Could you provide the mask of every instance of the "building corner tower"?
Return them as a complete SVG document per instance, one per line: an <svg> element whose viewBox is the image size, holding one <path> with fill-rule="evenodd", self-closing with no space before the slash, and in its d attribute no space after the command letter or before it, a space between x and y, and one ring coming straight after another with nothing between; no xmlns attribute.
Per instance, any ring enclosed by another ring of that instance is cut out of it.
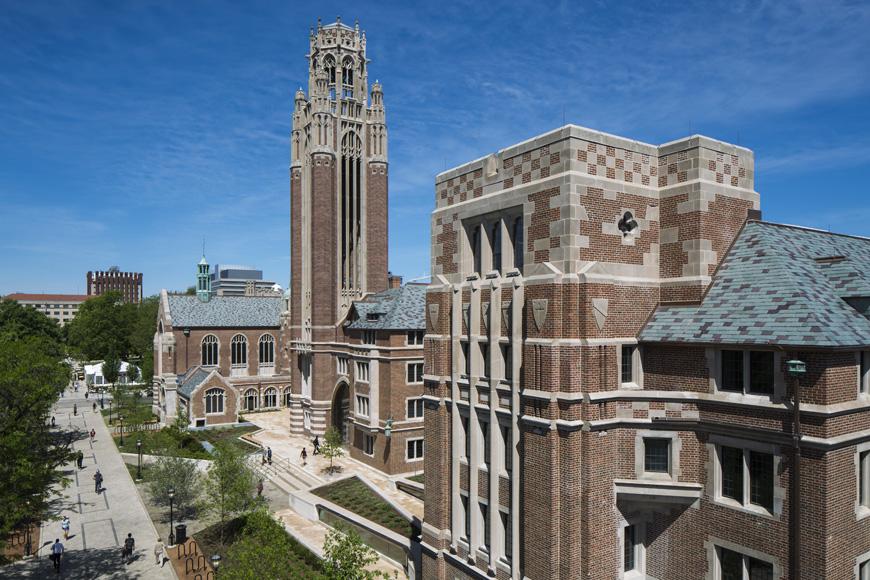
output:
<svg viewBox="0 0 870 580"><path fill-rule="evenodd" d="M381 84L374 83L369 96L365 33L346 25L339 19L335 23L310 30L308 96L301 88L295 93L291 140L291 298L288 336L294 388L293 427L297 432L321 433L325 430L335 383L335 366L327 346L339 337L343 320L355 299L387 288L388 245L387 136Z"/></svg>

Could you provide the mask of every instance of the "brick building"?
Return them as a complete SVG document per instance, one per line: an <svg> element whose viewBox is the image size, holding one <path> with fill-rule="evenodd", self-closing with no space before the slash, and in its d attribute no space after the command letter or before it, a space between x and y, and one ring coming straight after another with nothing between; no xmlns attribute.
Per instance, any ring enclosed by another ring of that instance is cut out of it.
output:
<svg viewBox="0 0 870 580"><path fill-rule="evenodd" d="M44 294L22 293L13 293L5 296L4 299L13 300L23 305L31 307L55 320L62 326L70 322L78 312L80 306L90 297L85 295L67 294Z"/></svg>
<svg viewBox="0 0 870 580"><path fill-rule="evenodd" d="M339 428L350 444L352 456L391 473L417 471L422 463L422 348L424 288L413 285L390 289L388 270L388 191L387 134L382 88L376 81L369 92L365 33L338 21L310 31L308 98L302 89L296 92L291 141L291 295L289 320L283 331L289 350L293 405L292 430L303 435L323 434L330 425Z"/></svg>
<svg viewBox="0 0 870 580"><path fill-rule="evenodd" d="M143 273L127 272L122 272L115 266L106 271L89 271L86 276L87 296L98 296L110 291L120 292L125 302L138 303L142 301L143 295Z"/></svg>
<svg viewBox="0 0 870 580"><path fill-rule="evenodd" d="M799 562L803 578L865 579L870 573L870 267L870 240L761 222L752 151L698 135L657 146L568 125L438 175L432 225L432 281L426 298L425 400L425 513L422 533L423 578L656 578L664 580L791 579ZM799 455L794 453L792 395L797 389L800 405ZM785 361L803 360L807 373L791 377ZM800 526L800 559L794 557L795 522ZM800 488L789 489L799 460ZM799 493L800 519L791 517Z"/></svg>

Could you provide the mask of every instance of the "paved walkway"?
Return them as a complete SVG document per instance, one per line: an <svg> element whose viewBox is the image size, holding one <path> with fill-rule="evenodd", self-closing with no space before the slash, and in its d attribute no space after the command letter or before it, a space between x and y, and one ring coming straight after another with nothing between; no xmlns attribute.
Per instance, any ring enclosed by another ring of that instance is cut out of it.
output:
<svg viewBox="0 0 870 580"><path fill-rule="evenodd" d="M84 469L78 470L73 462L64 468L71 479L71 485L63 490L56 502L58 518L67 515L71 519L70 539L64 542L59 520L46 522L42 531L43 545L39 547L38 558L5 567L0 574L3 578L60 578L80 580L105 579L136 579L175 580L176 575L168 563L162 568L154 564L153 549L157 534L124 463L99 412L92 412L92 399L85 400L82 388L78 394L69 389L53 409L58 431L69 433L73 438L73 450L81 450L84 455ZM66 549L61 573L57 576L48 557L54 538L60 538ZM121 547L128 533L132 533L136 541L135 560L127 566L121 562ZM95 494L93 476L98 467L104 476L104 493ZM95 442L91 442L87 434L92 427L96 432ZM78 405L78 416L73 415L73 404Z"/></svg>

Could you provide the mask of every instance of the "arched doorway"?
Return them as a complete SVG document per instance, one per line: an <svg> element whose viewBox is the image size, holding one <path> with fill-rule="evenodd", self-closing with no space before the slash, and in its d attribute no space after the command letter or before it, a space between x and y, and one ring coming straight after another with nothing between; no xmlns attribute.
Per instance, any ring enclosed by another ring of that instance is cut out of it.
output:
<svg viewBox="0 0 870 580"><path fill-rule="evenodd" d="M349 442L349 422L348 422L350 410L350 390L347 383L343 382L337 386L332 403L332 426L336 427L340 432L345 443Z"/></svg>

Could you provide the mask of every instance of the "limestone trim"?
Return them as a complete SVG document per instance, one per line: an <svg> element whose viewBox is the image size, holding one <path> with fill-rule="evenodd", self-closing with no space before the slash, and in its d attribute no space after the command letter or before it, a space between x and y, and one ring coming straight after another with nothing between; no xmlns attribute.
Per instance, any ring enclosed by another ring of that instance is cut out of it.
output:
<svg viewBox="0 0 870 580"><path fill-rule="evenodd" d="M720 571L719 559L720 557L718 548L722 548L736 552L771 564L773 568L773 578L782 578L783 570L779 560L767 554L745 547L741 545L711 536L710 535L704 543L708 559L707 573L704 580L723 580Z"/></svg>
<svg viewBox="0 0 870 580"><path fill-rule="evenodd" d="M680 456L682 448L682 441L677 431L640 430L635 431L634 459L635 477L639 480L678 481L681 474L680 463ZM648 439L665 439L669 441L669 464L667 473L653 472L647 472L645 468L645 446Z"/></svg>
<svg viewBox="0 0 870 580"><path fill-rule="evenodd" d="M857 445L854 453L855 475L856 488L855 507L855 511L856 519L860 520L870 517L870 441L868 441ZM862 461L862 455L867 454L869 455ZM865 497L862 503L862 494Z"/></svg>
<svg viewBox="0 0 870 580"><path fill-rule="evenodd" d="M781 472L782 454L781 445L755 440L745 439L713 433L706 444L709 456L707 481L712 483L707 488L707 496L714 503L733 509L765 517L777 519L781 518L786 491L779 483L779 476ZM773 505L772 510L750 503L750 489L749 464L746 454L752 451L768 454L773 457ZM742 503L723 496L721 492L723 478L721 470L721 450L723 446L740 449L744 452L744 463L743 488L742 495L744 499Z"/></svg>
<svg viewBox="0 0 870 580"><path fill-rule="evenodd" d="M862 570L862 565L870 569L870 550L856 557L854 570L855 576L854 575L855 580L866 580L867 576L861 576Z"/></svg>

